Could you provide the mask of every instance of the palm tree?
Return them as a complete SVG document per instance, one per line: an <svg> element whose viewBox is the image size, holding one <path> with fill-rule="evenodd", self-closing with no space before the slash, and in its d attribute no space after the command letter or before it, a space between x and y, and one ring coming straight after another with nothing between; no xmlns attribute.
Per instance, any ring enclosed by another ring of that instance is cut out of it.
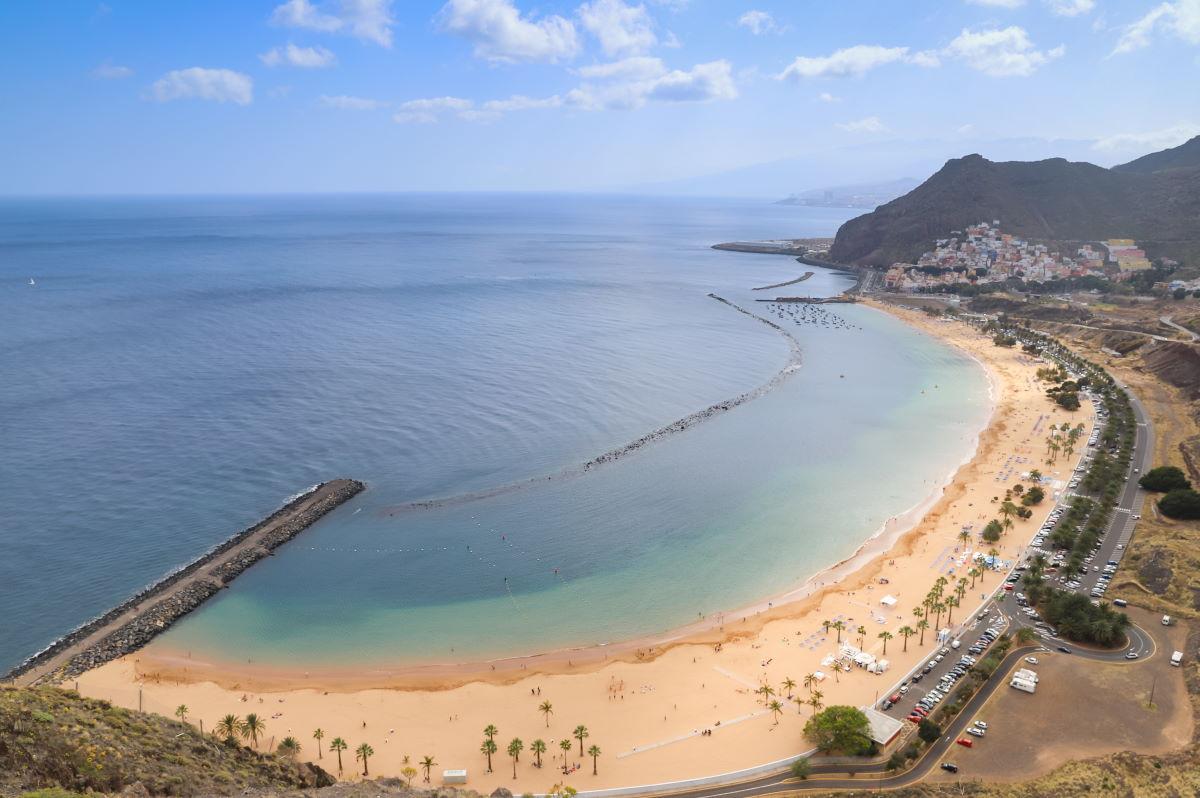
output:
<svg viewBox="0 0 1200 798"><path fill-rule="evenodd" d="M811 693L813 686L817 681L815 673L808 673L803 679L803 686Z"/></svg>
<svg viewBox="0 0 1200 798"><path fill-rule="evenodd" d="M813 709L813 713L814 715L822 709L824 705L821 701L823 694L819 691L815 691L807 702Z"/></svg>
<svg viewBox="0 0 1200 798"><path fill-rule="evenodd" d="M861 650L864 646L865 636L867 632L866 627L862 625L859 625L856 631L859 636L859 647Z"/></svg>
<svg viewBox="0 0 1200 798"><path fill-rule="evenodd" d="M341 752L349 748L345 740L339 736L332 739L330 745L331 751L335 751L337 753L338 765L338 771L340 775L343 769Z"/></svg>
<svg viewBox="0 0 1200 798"><path fill-rule="evenodd" d="M955 593L960 603L963 599L968 589L967 585L967 581L965 577L961 577L956 584Z"/></svg>
<svg viewBox="0 0 1200 798"><path fill-rule="evenodd" d="M782 713L783 707L779 700L772 700L768 707L775 717L775 725L778 725L779 721L779 717Z"/></svg>
<svg viewBox="0 0 1200 798"><path fill-rule="evenodd" d="M513 779L517 779L516 766L519 760L519 753L523 750L524 745L520 738L515 738L507 745L507 752L513 760Z"/></svg>
<svg viewBox="0 0 1200 798"><path fill-rule="evenodd" d="M981 575L980 569L973 567L967 572L971 579L970 588L974 589L976 579Z"/></svg>
<svg viewBox="0 0 1200 798"><path fill-rule="evenodd" d="M257 748L258 739L265 731L265 721L255 713L248 714L243 722L241 731L243 738L247 738L251 740L254 748Z"/></svg>
<svg viewBox="0 0 1200 798"><path fill-rule="evenodd" d="M494 739L498 734L498 730L496 726L492 724L488 724L483 731L483 734L489 739Z"/></svg>
<svg viewBox="0 0 1200 798"><path fill-rule="evenodd" d="M837 635L837 643L841 644L841 633L846 629L846 625L842 620L837 620L832 624L832 628L836 629Z"/></svg>
<svg viewBox="0 0 1200 798"><path fill-rule="evenodd" d="M833 625L833 622L826 620L822 621L822 626L826 636L827 636L828 632Z"/></svg>
<svg viewBox="0 0 1200 798"><path fill-rule="evenodd" d="M356 759L363 761L363 776L366 777L369 775L368 768L368 759L375 753L373 749L368 743L365 742L360 744L356 750Z"/></svg>
<svg viewBox="0 0 1200 798"><path fill-rule="evenodd" d="M971 534L966 528L962 528L958 535L959 539L964 546L969 543Z"/></svg>
<svg viewBox="0 0 1200 798"><path fill-rule="evenodd" d="M920 636L919 645L923 645L924 633L929 627L929 623L926 619L922 619L917 623L917 627L920 632Z"/></svg>
<svg viewBox="0 0 1200 798"><path fill-rule="evenodd" d="M789 677L785 677L780 687L787 692L787 697L790 699L797 684L794 680Z"/></svg>
<svg viewBox="0 0 1200 798"><path fill-rule="evenodd" d="M567 755L572 747L572 743L569 738L560 739L559 747L563 752L563 768L565 773L567 767Z"/></svg>
<svg viewBox="0 0 1200 798"><path fill-rule="evenodd" d="M531 744L531 751L536 755L536 767L540 769L542 766L542 754L546 751L547 747L545 742L540 738L534 740Z"/></svg>
<svg viewBox="0 0 1200 798"><path fill-rule="evenodd" d="M186 723L186 717L189 711L188 707L184 704L180 704L176 709L174 714L178 717L181 721Z"/></svg>
<svg viewBox="0 0 1200 798"><path fill-rule="evenodd" d="M295 757L299 752L301 748L300 743L294 737L289 735L282 740L278 747L278 752L284 756Z"/></svg>
<svg viewBox="0 0 1200 798"><path fill-rule="evenodd" d="M418 774L418 770L410 765L406 765L402 769L401 773L406 783L406 787L411 788L413 778Z"/></svg>
<svg viewBox="0 0 1200 798"><path fill-rule="evenodd" d="M775 690L766 684L762 684L755 692L760 694L765 705L767 704L771 697L775 695Z"/></svg>
<svg viewBox="0 0 1200 798"><path fill-rule="evenodd" d="M882 653L886 656L886 646L888 640L893 639L894 635L885 630L880 632L877 636L879 639L883 640L883 649Z"/></svg>
<svg viewBox="0 0 1200 798"><path fill-rule="evenodd" d="M242 735L242 728L243 724L238 716L231 714L227 714L220 719L214 730L217 735L222 737L228 742L235 742L238 737Z"/></svg>
<svg viewBox="0 0 1200 798"><path fill-rule="evenodd" d="M313 739L317 740L318 752L318 758L322 759L322 746L321 742L324 736L324 731L320 728L318 728L313 731L312 735Z"/></svg>
<svg viewBox="0 0 1200 798"><path fill-rule="evenodd" d="M420 766L424 772L424 779L425 783L430 783L430 773L432 768L437 764L432 756L425 755L420 762Z"/></svg>
<svg viewBox="0 0 1200 798"><path fill-rule="evenodd" d="M538 710L544 715L546 727L549 728L549 718L553 711L552 704L548 701L544 701L539 705Z"/></svg>
<svg viewBox="0 0 1200 798"><path fill-rule="evenodd" d="M903 625L898 631L903 638L903 652L907 652L907 639L916 633L916 630L907 625Z"/></svg>
<svg viewBox="0 0 1200 798"><path fill-rule="evenodd" d="M493 769L492 766L492 755L497 752L498 748L493 738L488 737L483 740L480 751L486 755L487 759L487 772L491 773Z"/></svg>
<svg viewBox="0 0 1200 798"><path fill-rule="evenodd" d="M582 757L584 753L583 744L584 739L590 736L590 734L586 726L581 724L576 727L573 732L573 736L579 741L580 751L580 756Z"/></svg>
<svg viewBox="0 0 1200 798"><path fill-rule="evenodd" d="M597 775L597 764L598 756L603 752L595 745L591 745L588 749L587 753L593 758L593 776Z"/></svg>
<svg viewBox="0 0 1200 798"><path fill-rule="evenodd" d="M948 625L952 624L952 610L961 605L957 597L953 596L947 598L945 604L947 608L947 623Z"/></svg>
<svg viewBox="0 0 1200 798"><path fill-rule="evenodd" d="M1036 469L1032 469L1029 474L1030 480L1035 481L1040 483L1042 478L1040 470Z"/></svg>

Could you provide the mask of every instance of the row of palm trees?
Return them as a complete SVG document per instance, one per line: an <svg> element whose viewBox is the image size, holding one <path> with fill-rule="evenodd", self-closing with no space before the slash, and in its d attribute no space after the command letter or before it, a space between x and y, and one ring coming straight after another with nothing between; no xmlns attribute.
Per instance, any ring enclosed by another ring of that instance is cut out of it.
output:
<svg viewBox="0 0 1200 798"><path fill-rule="evenodd" d="M483 731L484 738L479 751L486 756L488 773L493 772L493 756L500 750L495 738L500 734L495 724L489 724ZM512 760L513 778L517 779L517 767L520 755L525 749L525 742L520 738L515 736L508 744L505 750ZM548 749L547 743L539 738L532 741L528 749L535 755L535 767L540 769L543 765L542 756ZM579 757L584 756L584 740L590 737L590 733L585 725L581 724L575 727L572 736L579 744ZM567 757L573 747L572 738L564 738L558 742L558 746L563 753L563 771L567 770ZM585 752L593 759L593 776L598 774L598 758L602 752L600 748L593 744ZM543 713L548 727L549 723L549 716L553 711L552 704L546 700L539 707L539 711Z"/></svg>
<svg viewBox="0 0 1200 798"><path fill-rule="evenodd" d="M249 713L243 718L231 713L223 716L212 730L214 736L227 742L248 741L255 750L260 740L266 733L266 721L256 713ZM369 775L369 759L376 753L370 743L362 742L355 750L356 761L362 762L364 777ZM301 745L295 737L289 735L282 740L278 747L279 753L294 757L301 751ZM327 747L337 755L339 775L343 772L342 753L350 747L341 736L335 736ZM437 765L432 756L425 756L419 764L424 771L424 781L430 783L430 770ZM323 758L323 740L326 735L323 729L317 727L311 735L317 742L318 759ZM409 757L405 756L403 774L410 785L418 771L411 767ZM186 723L189 709L185 704L180 704L173 713L182 721Z"/></svg>
<svg viewBox="0 0 1200 798"><path fill-rule="evenodd" d="M811 706L815 715L825 706L822 702L823 695L822 691L812 689L817 680L815 674L808 674L805 678L804 683L811 695L806 700L793 694L797 684L791 677L784 678L779 693L771 685L763 683L754 692L761 696L764 706L773 713L776 726L784 710L784 703L777 698L786 692L786 700L793 702L797 705L798 711L802 711L804 706Z"/></svg>

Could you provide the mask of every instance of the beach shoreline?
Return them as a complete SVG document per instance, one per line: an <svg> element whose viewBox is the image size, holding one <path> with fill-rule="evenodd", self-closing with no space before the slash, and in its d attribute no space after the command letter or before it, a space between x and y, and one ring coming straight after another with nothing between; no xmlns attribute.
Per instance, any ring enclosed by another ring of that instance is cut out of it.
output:
<svg viewBox="0 0 1200 798"><path fill-rule="evenodd" d="M932 629L911 639L900 631L937 578L966 579L968 563L994 548L1001 563L1015 563L1063 491L1078 458L1047 464L1043 436L1048 424L1095 420L1090 402L1073 415L1048 401L1034 374L1038 362L1019 350L998 347L968 325L870 301L871 305L964 350L988 371L992 409L970 458L927 498L876 531L854 554L790 591L737 612L709 616L709 629L684 628L647 640L482 663L452 665L401 673L383 668L301 673L202 662L157 644L80 676L82 694L169 715L182 703L207 730L225 713L261 712L273 738L294 734L305 740L316 727L374 747L373 774L399 775L406 757L434 756L440 767L470 769L469 786L486 793L497 787L539 793L564 776L521 760L515 781L502 768L484 773L477 735L488 723L499 726L503 738L570 740L574 727L583 723L603 752L597 776L577 748L557 757L557 767L568 766L571 785L584 791L715 776L793 757L806 748L802 735L812 702L866 706L876 702L941 646ZM1006 490L1032 468L1043 471L1047 497L995 545L961 541L961 530L980 531ZM975 579L946 627L950 636L960 635L1001 581L1000 571L989 569ZM834 670L829 665L845 644L890 664L882 675L849 665ZM763 684L772 687L784 706L775 714L757 695ZM825 624L836 621L846 630L837 633ZM542 702L552 703L552 713L539 712Z"/></svg>
<svg viewBox="0 0 1200 798"><path fill-rule="evenodd" d="M860 573L903 543L953 487L958 476L978 455L982 439L995 419L1000 388L989 366L970 352L964 352L987 375L989 409L963 458L923 497L882 523L848 555L815 571L798 585L732 609L711 613L692 623L613 642L555 648L544 651L461 661L331 666L300 665L289 667L230 662L210 657L196 659L189 652L158 644L148 658L161 677L183 682L210 681L223 686L259 690L318 689L345 692L377 688L409 690L450 690L473 681L507 685L533 675L588 672L614 661L647 662L680 645L717 644L756 633L767 622L805 612L798 604L811 601L817 603L825 592L847 589L843 580L871 576ZM872 305L876 311L889 312L886 308Z"/></svg>

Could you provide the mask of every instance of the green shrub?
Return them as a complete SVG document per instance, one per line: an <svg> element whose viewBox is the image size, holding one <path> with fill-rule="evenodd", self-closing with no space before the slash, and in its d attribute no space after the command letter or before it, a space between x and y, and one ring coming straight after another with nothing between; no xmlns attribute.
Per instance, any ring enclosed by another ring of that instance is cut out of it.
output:
<svg viewBox="0 0 1200 798"><path fill-rule="evenodd" d="M1182 470L1173 466L1160 466L1149 471L1139 479L1139 484L1144 490L1159 492L1167 492L1177 489L1184 489L1191 488L1191 484Z"/></svg>
<svg viewBox="0 0 1200 798"><path fill-rule="evenodd" d="M1171 490L1159 502L1159 509L1166 515L1172 518L1186 520L1200 519L1200 492L1188 488Z"/></svg>

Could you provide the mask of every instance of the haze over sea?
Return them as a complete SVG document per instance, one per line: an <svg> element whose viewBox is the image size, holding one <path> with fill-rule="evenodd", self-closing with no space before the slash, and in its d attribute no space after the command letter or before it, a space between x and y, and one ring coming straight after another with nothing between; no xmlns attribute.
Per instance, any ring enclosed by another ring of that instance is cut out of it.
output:
<svg viewBox="0 0 1200 798"><path fill-rule="evenodd" d="M787 590L858 548L888 518L924 499L967 455L986 414L987 381L975 362L867 307L831 306L849 326L789 326L803 348L802 368L767 395L585 474L470 503L388 515L396 504L464 493L561 470L767 381L788 361L788 344L779 333L705 296L714 291L765 317L764 294L836 294L852 281L822 268L806 283L770 292L749 291L810 270L789 258L712 251L715 241L830 235L853 212L739 201L475 194L467 195L4 200L0 207L0 668L7 667L277 508L290 495L330 477L362 478L369 487L164 635L161 643L222 659L286 665L450 661L526 653L653 634Z"/></svg>

